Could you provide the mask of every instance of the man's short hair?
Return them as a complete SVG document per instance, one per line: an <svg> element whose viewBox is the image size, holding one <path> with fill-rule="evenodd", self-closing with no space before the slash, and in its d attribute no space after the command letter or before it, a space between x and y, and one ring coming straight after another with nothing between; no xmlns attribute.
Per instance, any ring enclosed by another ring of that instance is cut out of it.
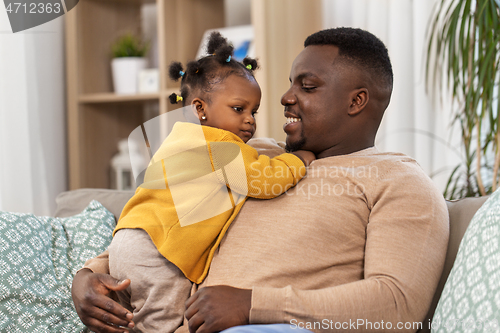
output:
<svg viewBox="0 0 500 333"><path fill-rule="evenodd" d="M372 34L364 30L355 28L342 27L322 30L311 35L304 41L304 47L311 45L333 45L339 48L339 56L351 62L369 72L373 78L379 78L383 80L380 83L385 85L392 90L393 78L392 68L387 49L381 40Z"/></svg>

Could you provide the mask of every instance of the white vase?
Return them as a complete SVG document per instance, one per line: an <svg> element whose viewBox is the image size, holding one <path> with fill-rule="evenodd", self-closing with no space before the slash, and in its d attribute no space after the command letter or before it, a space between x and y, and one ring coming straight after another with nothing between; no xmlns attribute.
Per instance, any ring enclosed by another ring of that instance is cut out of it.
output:
<svg viewBox="0 0 500 333"><path fill-rule="evenodd" d="M147 64L146 58L136 57L121 57L119 58L114 58L112 61L112 74L113 78L114 90L116 94L137 94L138 90L138 75L140 71L146 68Z"/></svg>

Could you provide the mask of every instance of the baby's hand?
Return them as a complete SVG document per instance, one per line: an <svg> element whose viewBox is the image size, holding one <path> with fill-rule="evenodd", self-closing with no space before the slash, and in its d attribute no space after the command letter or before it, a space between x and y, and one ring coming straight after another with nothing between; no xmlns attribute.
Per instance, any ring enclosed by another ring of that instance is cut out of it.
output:
<svg viewBox="0 0 500 333"><path fill-rule="evenodd" d="M298 151L291 152L298 157L304 162L305 166L307 166L313 161L316 159L315 154L310 151L302 150L298 150Z"/></svg>

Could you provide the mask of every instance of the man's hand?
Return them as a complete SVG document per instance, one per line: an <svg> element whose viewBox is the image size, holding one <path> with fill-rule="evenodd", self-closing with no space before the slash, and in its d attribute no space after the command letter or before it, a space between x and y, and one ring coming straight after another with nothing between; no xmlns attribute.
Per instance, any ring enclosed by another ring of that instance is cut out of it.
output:
<svg viewBox="0 0 500 333"><path fill-rule="evenodd" d="M251 306L252 291L247 289L240 289L227 286L213 286L200 289L186 301L186 310L185 315L189 323L189 329L190 333L208 333L221 331L228 328L239 325L244 325L249 323L249 317Z"/></svg>
<svg viewBox="0 0 500 333"><path fill-rule="evenodd" d="M73 279L72 288L72 297L77 313L84 324L91 330L98 333L116 333L129 332L118 326L133 328L135 324L132 322L133 314L108 297L111 290L116 291L120 291L125 289L130 285L130 280L119 281L106 274L100 274L94 273L87 268L78 272Z"/></svg>

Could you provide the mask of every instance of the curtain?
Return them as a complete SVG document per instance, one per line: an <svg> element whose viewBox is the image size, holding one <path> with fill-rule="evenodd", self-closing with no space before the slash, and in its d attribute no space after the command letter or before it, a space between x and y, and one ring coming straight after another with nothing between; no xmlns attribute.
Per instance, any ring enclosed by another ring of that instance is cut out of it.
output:
<svg viewBox="0 0 500 333"><path fill-rule="evenodd" d="M63 21L62 17L37 27L13 34L3 4L0 4L0 210L7 211L33 213L39 215L49 215L55 211L55 196L66 189L67 177L66 165L65 112Z"/></svg>
<svg viewBox="0 0 500 333"><path fill-rule="evenodd" d="M416 159L423 169L434 181L440 189L444 190L449 175L460 160L460 134L458 130L451 127L452 117L449 100L445 96L439 100L433 101L425 92L425 60L427 44L427 28L436 0L323 0L323 20L324 28L350 26L370 31L382 40L388 48L394 72L394 88L390 104L386 112L377 136L376 145L380 151L402 152Z"/></svg>

